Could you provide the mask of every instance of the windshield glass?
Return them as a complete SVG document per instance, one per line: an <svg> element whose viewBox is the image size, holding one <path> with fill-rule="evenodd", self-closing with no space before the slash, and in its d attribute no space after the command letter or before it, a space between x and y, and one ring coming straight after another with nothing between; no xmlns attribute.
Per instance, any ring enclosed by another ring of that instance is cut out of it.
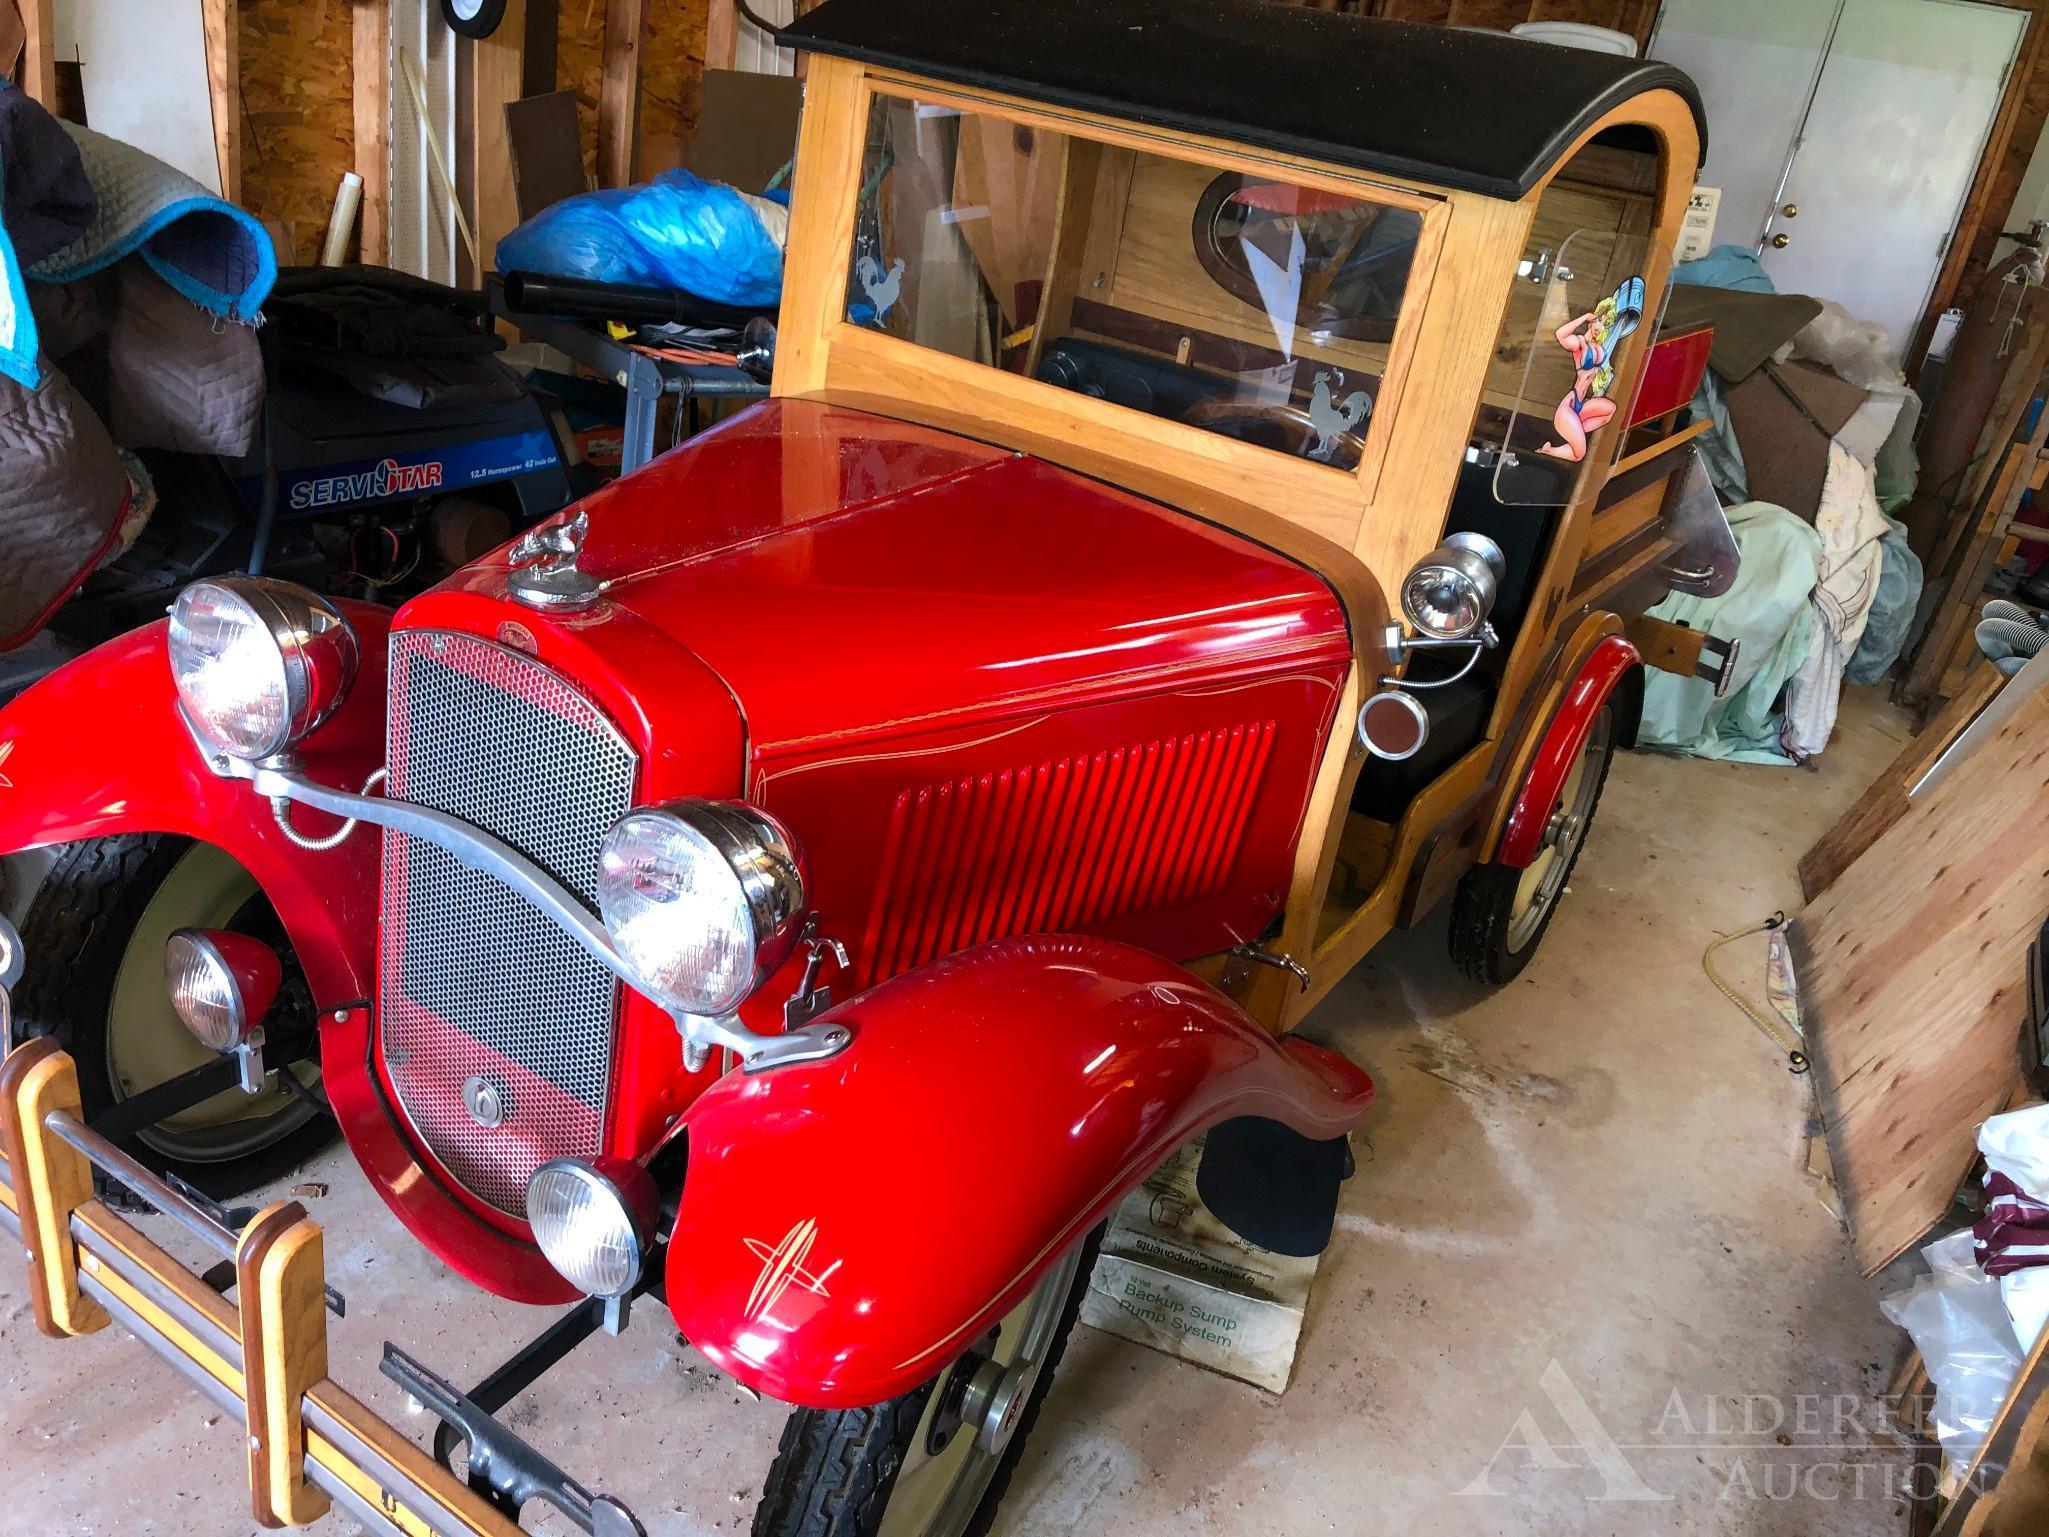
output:
<svg viewBox="0 0 2049 1537"><path fill-rule="evenodd" d="M990 114L878 95L872 107L849 265L846 318L853 323L1119 405L1350 471L1360 463L1423 223L1416 209L1048 132Z"/></svg>

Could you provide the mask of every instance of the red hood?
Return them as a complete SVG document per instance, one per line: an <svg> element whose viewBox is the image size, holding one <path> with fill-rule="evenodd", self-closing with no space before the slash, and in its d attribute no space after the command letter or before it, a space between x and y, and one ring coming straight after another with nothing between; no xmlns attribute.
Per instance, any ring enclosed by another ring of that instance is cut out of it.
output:
<svg viewBox="0 0 2049 1537"><path fill-rule="evenodd" d="M1333 594L1313 573L1238 536L1035 459L879 416L806 402L772 401L751 409L584 500L591 527L581 566L609 584L606 605L576 625L585 630L606 611L662 632L698 656L737 698L755 759L952 718L1009 714L1138 686L1346 650L1345 620ZM452 586L503 594L503 551L465 572Z"/></svg>

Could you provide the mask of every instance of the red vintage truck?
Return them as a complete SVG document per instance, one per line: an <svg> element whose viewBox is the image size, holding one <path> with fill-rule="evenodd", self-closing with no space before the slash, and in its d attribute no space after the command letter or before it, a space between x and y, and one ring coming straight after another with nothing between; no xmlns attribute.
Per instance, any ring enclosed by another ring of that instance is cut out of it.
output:
<svg viewBox="0 0 2049 1537"><path fill-rule="evenodd" d="M375 1530L497 1531L538 1498L596 1532L634 1528L492 1417L546 1362L650 1292L709 1361L793 1408L756 1533L956 1533L986 1529L1074 1320L1100 1223L1175 1147L1208 1130L1204 1191L1224 1218L1270 1247L1321 1243L1372 1086L1354 1064L1289 1032L1379 937L1449 900L1453 960L1495 983L1525 966L1558 905L1615 748L1632 740L1645 664L1713 674L1712 642L1640 616L1673 585L1726 582L1734 555L1680 423L1708 338L1656 335L1672 252L1703 144L1696 93L1668 66L1259 2L995 0L941 26L907 0L829 0L784 36L809 59L773 395L392 612L250 577L191 586L167 618L86 655L0 712L0 845L13 881L12 1055L0 1072L8 1221L28 1239L39 1322L59 1334L121 1318L247 1418L258 1516L299 1522L336 1501ZM465 1278L505 1297L570 1309L539 1341L467 1395L395 1352L388 1366L470 1446L466 1486L393 1434L327 1377L316 1228L286 1205L237 1230L208 1205L289 1166L337 1126L400 1222ZM237 1258L236 1302L224 1303L93 1196L93 1165Z"/></svg>

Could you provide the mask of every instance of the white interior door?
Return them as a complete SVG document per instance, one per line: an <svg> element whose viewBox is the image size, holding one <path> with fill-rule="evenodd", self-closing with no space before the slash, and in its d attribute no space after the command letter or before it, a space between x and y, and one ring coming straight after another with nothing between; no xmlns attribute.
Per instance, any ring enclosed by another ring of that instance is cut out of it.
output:
<svg viewBox="0 0 2049 1537"><path fill-rule="evenodd" d="M1835 300L1859 318L1885 326L1897 352L1906 344L1925 306L1987 137L2030 13L1974 0L1666 0L1650 52L1688 71L1700 87L1708 113L1709 149L1701 180L1724 191L1715 241L1755 247L1777 289Z"/></svg>
<svg viewBox="0 0 2049 1537"><path fill-rule="evenodd" d="M1715 237L1717 243L1753 247L1762 236L1816 82L1842 0L1666 0L1649 53L1686 71L1699 86L1708 117L1708 154L1700 183L1723 190Z"/></svg>
<svg viewBox="0 0 2049 1537"><path fill-rule="evenodd" d="M1833 298L1859 318L1885 326L1899 352L1921 317L1997 111L2002 88L2017 53L2028 14L2019 9L1953 0L1848 0L1820 76L1807 125L1760 253L1766 270L1780 291Z"/></svg>

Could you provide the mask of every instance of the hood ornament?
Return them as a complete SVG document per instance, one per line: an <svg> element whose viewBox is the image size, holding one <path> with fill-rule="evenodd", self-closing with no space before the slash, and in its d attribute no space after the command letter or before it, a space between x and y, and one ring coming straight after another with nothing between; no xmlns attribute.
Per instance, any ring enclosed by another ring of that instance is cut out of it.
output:
<svg viewBox="0 0 2049 1537"><path fill-rule="evenodd" d="M587 608L601 596L604 585L577 566L589 529L587 512L579 511L571 518L531 528L514 543L508 557L513 568L507 579L512 598L536 609L560 611Z"/></svg>

